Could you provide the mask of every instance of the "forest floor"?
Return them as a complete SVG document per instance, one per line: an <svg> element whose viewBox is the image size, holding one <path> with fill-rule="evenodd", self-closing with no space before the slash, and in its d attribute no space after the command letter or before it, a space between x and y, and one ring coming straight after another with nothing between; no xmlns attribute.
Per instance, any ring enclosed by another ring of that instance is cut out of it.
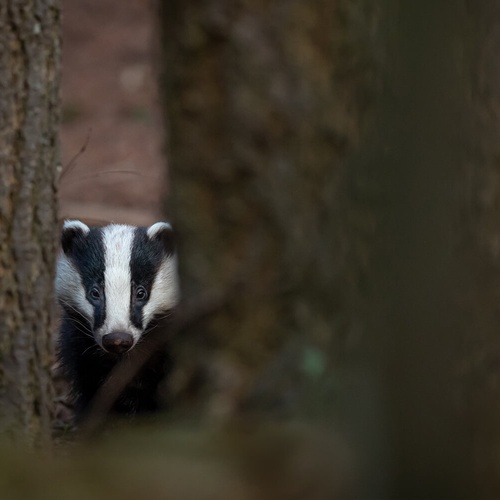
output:
<svg viewBox="0 0 500 500"><path fill-rule="evenodd" d="M157 53L156 20L151 2L147 0L105 0L63 0L62 109L62 127L61 132L62 166L67 169L60 182L60 218L77 218L96 223L119 222L145 225L161 218L165 188L165 158L162 150L164 141L161 112L156 83L156 66L154 60ZM69 162L84 146L84 150L73 163Z"/></svg>

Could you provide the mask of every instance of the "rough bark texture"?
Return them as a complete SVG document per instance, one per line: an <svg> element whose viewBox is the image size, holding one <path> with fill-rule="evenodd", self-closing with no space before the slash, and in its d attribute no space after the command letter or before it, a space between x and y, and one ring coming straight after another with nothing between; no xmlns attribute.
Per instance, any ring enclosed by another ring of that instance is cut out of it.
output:
<svg viewBox="0 0 500 500"><path fill-rule="evenodd" d="M50 367L52 360L52 286L57 237L55 233L56 223L56 177L59 164L58 131L58 90L60 47L60 13L58 0L7 0L0 3L0 160L2 178L0 187L0 435L4 438L33 444L47 437L49 432L51 399Z"/></svg>

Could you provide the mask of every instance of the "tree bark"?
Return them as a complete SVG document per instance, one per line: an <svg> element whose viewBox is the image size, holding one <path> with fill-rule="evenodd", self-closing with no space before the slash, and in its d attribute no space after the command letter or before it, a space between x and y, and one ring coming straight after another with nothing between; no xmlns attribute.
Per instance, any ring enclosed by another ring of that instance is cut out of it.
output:
<svg viewBox="0 0 500 500"><path fill-rule="evenodd" d="M58 0L7 0L0 3L0 114L0 149L2 180L0 187L0 319L0 434L10 440L32 445L48 438L50 429L50 411L52 400L50 373L52 358L53 297L52 290L57 237L56 182L59 165L58 131L59 114L60 13Z"/></svg>
<svg viewBox="0 0 500 500"><path fill-rule="evenodd" d="M232 375L250 374L243 385L247 406L329 420L342 430L358 455L362 498L495 498L499 496L500 390L498 364L500 221L498 150L500 105L498 8L492 0L404 2L400 0L370 1L208 1L163 3L164 89L170 137L171 210L180 236L181 275L186 296L215 288L230 289L224 309L196 329L203 346L189 350L189 358L234 361ZM242 277L243 286L235 293L230 283Z"/></svg>
<svg viewBox="0 0 500 500"><path fill-rule="evenodd" d="M380 393L373 370L376 362L366 367L363 346L369 333L364 320L372 241L376 236L377 219L373 211L378 190L373 180L359 176L359 165L364 159L356 155L380 91L385 39L380 35L380 9L369 1L221 1L186 2L175 0L161 3L164 66L163 85L169 130L170 212L179 235L181 272L184 294L188 299L214 290L227 294L225 308L187 333L185 365L196 359L210 375L208 411L224 412L228 407L262 409L285 415L304 414L331 422L334 417L347 432L362 436L357 440L377 461L366 460L367 487L376 492L383 482L379 433ZM359 410L373 418L359 419Z"/></svg>
<svg viewBox="0 0 500 500"><path fill-rule="evenodd" d="M244 275L244 290L209 328L223 345L230 346L250 365L260 364L285 338L307 335L311 342L330 345L331 319L341 313L358 283L347 270L346 261L354 260L363 268L366 257L363 250L345 237L347 224L341 220L338 208L345 202L346 166L343 158L356 146L378 83L377 74L376 13L363 2L337 2L333 9L327 0L308 2L200 2L193 5L178 1L162 2L165 65L164 84L170 129L169 162L173 186L171 207L180 235L182 275L186 294L190 296L202 290L225 287ZM358 220L362 232L370 232L370 221ZM331 283L338 292L332 295Z"/></svg>

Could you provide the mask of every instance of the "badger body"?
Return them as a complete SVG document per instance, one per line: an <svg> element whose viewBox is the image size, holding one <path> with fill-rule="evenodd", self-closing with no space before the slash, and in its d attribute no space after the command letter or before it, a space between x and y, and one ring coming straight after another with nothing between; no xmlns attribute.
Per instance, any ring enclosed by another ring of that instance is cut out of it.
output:
<svg viewBox="0 0 500 500"><path fill-rule="evenodd" d="M62 308L59 347L60 362L72 385L77 415L84 415L100 386L105 382L115 365L133 349L143 348L141 343L154 328L164 328L164 318L168 317L178 302L179 292L172 229L168 223L159 222L147 228L122 225L111 225L103 227L90 227L79 221L65 221L61 239L62 250L58 258L56 276L56 296ZM157 391L169 368L170 362L167 352L163 349L155 352L115 402L113 410L124 413L141 413L157 410L159 403Z"/></svg>

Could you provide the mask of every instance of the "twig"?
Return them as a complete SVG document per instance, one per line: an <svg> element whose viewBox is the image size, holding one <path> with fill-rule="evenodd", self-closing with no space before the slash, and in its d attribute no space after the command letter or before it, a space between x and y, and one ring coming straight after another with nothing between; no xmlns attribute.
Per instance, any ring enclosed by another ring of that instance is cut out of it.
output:
<svg viewBox="0 0 500 500"><path fill-rule="evenodd" d="M81 148L72 158L69 162L63 169L59 178L59 180L60 180L70 172L71 172L76 165L76 161L85 151L90 141L91 134L92 130L93 129L89 128L85 141Z"/></svg>

